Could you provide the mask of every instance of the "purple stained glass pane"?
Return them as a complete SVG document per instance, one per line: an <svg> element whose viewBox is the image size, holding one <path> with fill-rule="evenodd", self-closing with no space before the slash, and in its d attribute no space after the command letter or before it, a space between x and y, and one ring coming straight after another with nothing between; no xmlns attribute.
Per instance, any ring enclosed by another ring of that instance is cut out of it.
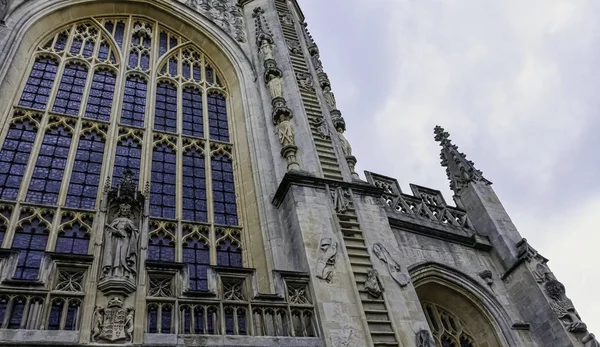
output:
<svg viewBox="0 0 600 347"><path fill-rule="evenodd" d="M195 317L194 332L197 334L204 334L204 320L205 322L204 315L204 309L201 307L196 307L194 310L194 319Z"/></svg>
<svg viewBox="0 0 600 347"><path fill-rule="evenodd" d="M52 205L56 204L71 143L71 135L62 125L55 128L50 128L44 136L40 152L38 156L26 198L28 202Z"/></svg>
<svg viewBox="0 0 600 347"><path fill-rule="evenodd" d="M129 170L133 172L133 179L136 180L139 178L139 173L141 161L141 145L132 138L121 138L116 149L113 173L113 184L120 182L124 176L125 171Z"/></svg>
<svg viewBox="0 0 600 347"><path fill-rule="evenodd" d="M90 237L85 228L82 228L79 222L76 222L71 225L64 228L58 235L56 243L55 252L59 253L88 254L88 249L89 241Z"/></svg>
<svg viewBox="0 0 600 347"><path fill-rule="evenodd" d="M225 312L225 327L226 335L233 335L235 334L235 330L234 325L235 327L234 320L234 311L231 309L226 309Z"/></svg>
<svg viewBox="0 0 600 347"><path fill-rule="evenodd" d="M155 305L151 305L148 307L147 316L147 332L150 333L157 333L158 331L158 307Z"/></svg>
<svg viewBox="0 0 600 347"><path fill-rule="evenodd" d="M148 249L148 259L152 260L161 261L171 261L171 262L175 260L175 245L172 239L163 233L158 233L150 236L149 240Z"/></svg>
<svg viewBox="0 0 600 347"><path fill-rule="evenodd" d="M159 56L161 56L167 52L168 50L168 36L166 32L161 32L159 38Z"/></svg>
<svg viewBox="0 0 600 347"><path fill-rule="evenodd" d="M225 97L219 94L210 94L208 97L208 111L209 125L210 135L211 139L228 142L229 140L229 133L227 119L227 114Z"/></svg>
<svg viewBox="0 0 600 347"><path fill-rule="evenodd" d="M26 302L26 298L22 297L18 297L13 300L13 304L12 308L8 322L7 329L19 329L21 325L22 320Z"/></svg>
<svg viewBox="0 0 600 347"><path fill-rule="evenodd" d="M58 63L53 59L46 57L38 57L35 61L18 105L25 107L28 107L38 109L45 109L57 71Z"/></svg>
<svg viewBox="0 0 600 347"><path fill-rule="evenodd" d="M154 129L160 131L173 132L177 132L177 88L170 84L165 82L160 82L157 87L156 98L155 112Z"/></svg>
<svg viewBox="0 0 600 347"><path fill-rule="evenodd" d="M244 309L238 308L237 312L238 318L238 334L241 335L247 335L246 315L246 311Z"/></svg>
<svg viewBox="0 0 600 347"><path fill-rule="evenodd" d="M171 307L167 305L163 305L162 307L161 316L161 333L166 334L171 333L172 321L172 312Z"/></svg>
<svg viewBox="0 0 600 347"><path fill-rule="evenodd" d="M216 224L227 225L238 225L237 210L237 204L235 196L235 190L233 174L233 167L230 159L219 154L211 159L212 176L213 184L213 195L214 219Z"/></svg>
<svg viewBox="0 0 600 347"><path fill-rule="evenodd" d="M190 280L190 290L195 291L208 291L207 280L207 271L210 261L209 249L204 243L195 236L186 239L183 244L183 262L188 265Z"/></svg>
<svg viewBox="0 0 600 347"><path fill-rule="evenodd" d="M131 76L127 78L125 87L122 111L121 114L121 124L143 127L144 123L146 99L147 83L141 77Z"/></svg>
<svg viewBox="0 0 600 347"><path fill-rule="evenodd" d="M61 113L71 115L76 115L78 114L87 77L87 67L82 65L72 64L65 67L60 84L59 85L57 94L53 108L53 112Z"/></svg>
<svg viewBox="0 0 600 347"><path fill-rule="evenodd" d="M207 222L207 204L206 183L205 164L203 155L198 151L194 149L190 149L183 154L183 194L182 198L183 216L184 220L203 222Z"/></svg>
<svg viewBox="0 0 600 347"><path fill-rule="evenodd" d="M71 46L70 53L74 55L78 55L80 53L81 47L83 43L81 39L77 37L73 39Z"/></svg>
<svg viewBox="0 0 600 347"><path fill-rule="evenodd" d="M243 267L242 260L242 250L238 246L234 244L228 239L227 239L220 242L217 247L217 264L222 266L239 267Z"/></svg>
<svg viewBox="0 0 600 347"><path fill-rule="evenodd" d="M203 137L203 114L202 95L200 91L192 87L188 87L183 90L182 95L183 134L198 137Z"/></svg>
<svg viewBox="0 0 600 347"><path fill-rule="evenodd" d="M11 249L19 251L17 266L14 277L20 279L37 279L40 265L47 244L48 236L46 226L37 219L33 219L16 229Z"/></svg>
<svg viewBox="0 0 600 347"><path fill-rule="evenodd" d="M4 143L0 152L0 198L7 200L15 200L19 190L23 176L37 133L34 123L28 120L21 122L11 124Z"/></svg>
<svg viewBox="0 0 600 347"><path fill-rule="evenodd" d="M174 150L166 144L159 144L154 148L152 156L152 164L150 200L150 216L166 218L175 218L176 182L176 154Z"/></svg>
<svg viewBox="0 0 600 347"><path fill-rule="evenodd" d="M114 33L115 40L119 46L120 47L122 48L122 46L124 34L125 23L121 21L119 21L116 26L115 35Z"/></svg>
<svg viewBox="0 0 600 347"><path fill-rule="evenodd" d="M77 300L71 300L71 301L67 310L67 315L66 317L64 330L69 330L71 331L78 330L78 326L80 307L80 302Z"/></svg>
<svg viewBox="0 0 600 347"><path fill-rule="evenodd" d="M48 330L60 330L60 323L61 321L64 304L64 300L60 299L58 299L54 301L53 300L52 304L49 317L48 320L48 324L47 326Z"/></svg>
<svg viewBox="0 0 600 347"><path fill-rule="evenodd" d="M73 168L66 201L66 206L70 207L88 209L94 209L97 197L97 192L100 181L100 174L102 166L104 150L104 140L101 135L94 131L90 133L84 134L80 137Z"/></svg>
<svg viewBox="0 0 600 347"><path fill-rule="evenodd" d="M61 32L58 36L54 45L54 49L57 51L61 51L65 49L66 44L68 37L68 36L65 32Z"/></svg>

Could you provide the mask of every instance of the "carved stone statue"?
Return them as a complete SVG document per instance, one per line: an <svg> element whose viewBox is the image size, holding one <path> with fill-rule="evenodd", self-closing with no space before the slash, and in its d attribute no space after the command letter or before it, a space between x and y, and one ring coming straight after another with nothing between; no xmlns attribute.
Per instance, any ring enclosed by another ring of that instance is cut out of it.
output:
<svg viewBox="0 0 600 347"><path fill-rule="evenodd" d="M331 135L331 133L327 124L326 120L323 118L319 118L315 120L314 119L313 123L316 128L317 132L322 139L329 139Z"/></svg>
<svg viewBox="0 0 600 347"><path fill-rule="evenodd" d="M382 287L377 270L373 269L369 269L367 273L367 279L365 283L365 290L372 296L376 298L380 297L383 290Z"/></svg>
<svg viewBox="0 0 600 347"><path fill-rule="evenodd" d="M314 91L314 82L312 76L308 74L300 72L296 74L296 75L300 88L306 90L310 91Z"/></svg>
<svg viewBox="0 0 600 347"><path fill-rule="evenodd" d="M336 129L337 130L338 138L339 138L342 149L343 152L346 157L351 156L352 156L352 150L351 146L349 142L345 137L344 134L344 130L341 126Z"/></svg>
<svg viewBox="0 0 600 347"><path fill-rule="evenodd" d="M330 111L336 109L336 101L334 93L331 91L331 87L327 85L323 87L323 92L325 99L326 102Z"/></svg>
<svg viewBox="0 0 600 347"><path fill-rule="evenodd" d="M333 269L335 265L335 260L337 252L337 242L333 242L331 238L322 238L320 242L320 252L317 260L316 269L316 277L317 277L330 283L333 273Z"/></svg>
<svg viewBox="0 0 600 347"><path fill-rule="evenodd" d="M261 42L260 51L262 57L264 61L269 60L274 60L273 50L273 46L267 39L263 39Z"/></svg>
<svg viewBox="0 0 600 347"><path fill-rule="evenodd" d="M274 99L279 97L283 97L283 88L282 77L278 76L275 76L271 75L269 80L267 84L272 98Z"/></svg>
<svg viewBox="0 0 600 347"><path fill-rule="evenodd" d="M283 117L277 126L278 137L280 142L282 146L295 145L294 132L292 124L289 117Z"/></svg>
<svg viewBox="0 0 600 347"><path fill-rule="evenodd" d="M419 347L434 347L436 346L431 334L428 330L423 329L416 333L416 346Z"/></svg>
<svg viewBox="0 0 600 347"><path fill-rule="evenodd" d="M315 54L310 56L314 67L317 72L319 73L323 72L323 69L322 62L321 62L319 54Z"/></svg>
<svg viewBox="0 0 600 347"><path fill-rule="evenodd" d="M94 312L94 316L92 340L95 341L102 340L110 342L128 342L132 340L132 335L134 327L133 316L134 318L134 308L123 308L123 300L120 298L115 296L109 300L107 308L104 308L97 306Z"/></svg>
<svg viewBox="0 0 600 347"><path fill-rule="evenodd" d="M600 344L595 337L595 335L591 333L589 333L582 338L582 342L583 342L585 347L600 347Z"/></svg>
<svg viewBox="0 0 600 347"><path fill-rule="evenodd" d="M138 239L139 231L134 222L130 219L131 215L131 208L129 204L123 203L119 205L119 211L118 216L110 224L106 225L104 240L103 277L134 279L136 274L138 249Z"/></svg>
<svg viewBox="0 0 600 347"><path fill-rule="evenodd" d="M377 243L373 245L373 251L376 256L382 261L387 264L388 271L394 280L402 287L406 286L410 281L409 275L402 272L400 265L395 262L385 247L381 243Z"/></svg>
<svg viewBox="0 0 600 347"><path fill-rule="evenodd" d="M564 285L555 279L551 279L544 285L546 292L550 298L550 305L557 317L561 319L569 332L585 332L587 328L586 324L582 322L571 300L566 295L566 291Z"/></svg>
<svg viewBox="0 0 600 347"><path fill-rule="evenodd" d="M350 203L349 197L349 193L341 187L337 187L334 191L330 192L333 200L334 206L336 213L341 213L345 212L348 208Z"/></svg>

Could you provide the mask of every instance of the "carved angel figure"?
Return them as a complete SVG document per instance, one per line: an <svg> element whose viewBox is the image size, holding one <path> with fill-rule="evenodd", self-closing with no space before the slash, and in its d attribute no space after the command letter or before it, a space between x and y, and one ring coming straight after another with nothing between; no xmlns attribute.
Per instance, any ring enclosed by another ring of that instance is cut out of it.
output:
<svg viewBox="0 0 600 347"><path fill-rule="evenodd" d="M273 51L273 45L266 39L262 39L261 41L260 52L262 57L264 61L269 60L274 60Z"/></svg>
<svg viewBox="0 0 600 347"><path fill-rule="evenodd" d="M373 251L376 256L385 263L387 264L388 271L394 280L399 283L401 287L406 286L410 281L410 277L406 274L401 271L400 265L395 262L385 247L381 243L377 243L373 245Z"/></svg>
<svg viewBox="0 0 600 347"><path fill-rule="evenodd" d="M333 242L331 238L322 238L320 244L320 252L319 256L317 260L316 269L316 277L327 281L327 282L331 281L333 273L333 268L335 264L335 259L337 252L337 242Z"/></svg>
<svg viewBox="0 0 600 347"><path fill-rule="evenodd" d="M561 319L569 332L585 332L587 328L586 324L582 322L571 300L566 295L566 291L564 285L556 279L551 279L544 285L546 292L550 298L550 305L553 310L559 319Z"/></svg>
<svg viewBox="0 0 600 347"><path fill-rule="evenodd" d="M270 79L267 84L272 98L273 99L280 97L283 97L283 91L282 78L279 76L274 76L270 75Z"/></svg>
<svg viewBox="0 0 600 347"><path fill-rule="evenodd" d="M342 149L343 152L346 157L351 156L352 156L352 150L351 146L349 142L345 137L344 134L344 130L342 127L338 127L337 130L338 138L339 138Z"/></svg>
<svg viewBox="0 0 600 347"><path fill-rule="evenodd" d="M288 117L284 117L277 126L278 137L280 142L282 146L295 145L294 133L292 125Z"/></svg>
<svg viewBox="0 0 600 347"><path fill-rule="evenodd" d="M333 110L336 109L336 101L335 96L331 90L330 86L327 85L323 87L323 92L325 99L326 102L329 108L329 110Z"/></svg>
<svg viewBox="0 0 600 347"><path fill-rule="evenodd" d="M98 306L97 305L94 311L94 314L92 330L92 340L96 342L99 338L102 331L103 325L104 308Z"/></svg>
<svg viewBox="0 0 600 347"><path fill-rule="evenodd" d="M365 290L372 296L376 298L380 297L383 290L382 287L379 277L378 271L374 269L370 269L367 273L367 279L365 283Z"/></svg>
<svg viewBox="0 0 600 347"><path fill-rule="evenodd" d="M104 241L103 277L123 277L129 279L135 278L137 262L138 246L138 239L139 231L136 227L135 223L130 219L131 215L131 208L129 204L120 204L119 208L118 217L113 220L111 224L106 225Z"/></svg>

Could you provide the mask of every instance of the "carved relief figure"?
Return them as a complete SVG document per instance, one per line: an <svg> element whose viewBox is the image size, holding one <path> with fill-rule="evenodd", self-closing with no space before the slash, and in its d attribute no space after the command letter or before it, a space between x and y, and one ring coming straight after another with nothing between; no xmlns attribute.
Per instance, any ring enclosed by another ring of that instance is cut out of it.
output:
<svg viewBox="0 0 600 347"><path fill-rule="evenodd" d="M296 74L296 77L298 81L300 88L303 89L310 91L314 91L314 83L311 75L309 74L303 73L301 72Z"/></svg>
<svg viewBox="0 0 600 347"><path fill-rule="evenodd" d="M122 342L131 341L134 326L133 321L134 308L129 308L127 309L123 308L123 300L115 296L109 300L108 304L106 309L99 306L96 307L94 314L94 323L92 339L94 341L102 340L112 342Z"/></svg>
<svg viewBox="0 0 600 347"><path fill-rule="evenodd" d="M322 63L320 60L320 58L319 54L315 54L310 56L314 67L317 72L318 73L319 73L323 72L323 68Z"/></svg>
<svg viewBox="0 0 600 347"><path fill-rule="evenodd" d="M135 278L137 265L138 243L138 239L139 231L136 227L135 223L130 219L131 215L131 208L129 204L121 203L119 207L118 217L113 220L111 224L107 225L105 230L104 241L103 277L111 277L131 279Z"/></svg>
<svg viewBox="0 0 600 347"><path fill-rule="evenodd" d="M279 97L283 97L283 88L282 77L279 76L269 75L269 80L267 83L271 96L274 99Z"/></svg>
<svg viewBox="0 0 600 347"><path fill-rule="evenodd" d="M323 88L323 92L325 99L326 102L330 111L336 109L336 101L334 93L331 91L331 87L329 85L325 85Z"/></svg>
<svg viewBox="0 0 600 347"><path fill-rule="evenodd" d="M263 59L264 60L274 60L273 51L273 45L269 43L269 41L265 39L261 40L260 52Z"/></svg>
<svg viewBox="0 0 600 347"><path fill-rule="evenodd" d="M321 118L314 120L313 123L316 128L317 132L322 139L327 139L329 138L331 134L329 128L325 119L324 118Z"/></svg>
<svg viewBox="0 0 600 347"><path fill-rule="evenodd" d="M346 191L341 187L337 187L334 191L330 192L333 200L334 206L336 213L341 213L345 212L348 208L350 203L349 197L349 193Z"/></svg>
<svg viewBox="0 0 600 347"><path fill-rule="evenodd" d="M379 275L376 269L370 269L367 273L367 279L365 283L365 290L372 296L376 298L380 297L383 290L379 279Z"/></svg>
<svg viewBox="0 0 600 347"><path fill-rule="evenodd" d="M351 146L349 142L345 137L344 134L344 130L341 126L336 129L337 130L338 138L339 138L342 149L343 152L346 157L351 156L352 156L352 150Z"/></svg>
<svg viewBox="0 0 600 347"><path fill-rule="evenodd" d="M430 332L427 330L423 329L416 333L416 346L419 347L435 347L435 342L434 342Z"/></svg>
<svg viewBox="0 0 600 347"><path fill-rule="evenodd" d="M377 243L373 245L373 251L376 256L382 261L387 264L388 271L394 280L402 287L406 286L410 281L409 275L402 272L400 265L395 262L385 247L381 243Z"/></svg>
<svg viewBox="0 0 600 347"><path fill-rule="evenodd" d="M289 117L283 117L277 126L278 137L280 142L283 147L295 144L294 133L293 127Z"/></svg>
<svg viewBox="0 0 600 347"><path fill-rule="evenodd" d="M320 252L317 260L316 269L316 277L330 282L332 278L333 273L333 269L335 265L335 259L337 252L337 242L333 242L331 238L322 238L320 242Z"/></svg>

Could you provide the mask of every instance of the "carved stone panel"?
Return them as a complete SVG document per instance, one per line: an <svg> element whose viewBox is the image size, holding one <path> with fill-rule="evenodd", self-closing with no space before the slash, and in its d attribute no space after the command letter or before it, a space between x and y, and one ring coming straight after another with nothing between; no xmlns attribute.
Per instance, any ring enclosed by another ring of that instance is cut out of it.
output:
<svg viewBox="0 0 600 347"><path fill-rule="evenodd" d="M376 269L370 269L367 273L367 279L365 282L365 290L372 296L376 298L380 298L382 291L383 293L383 288L379 279L379 275Z"/></svg>
<svg viewBox="0 0 600 347"><path fill-rule="evenodd" d="M402 287L406 286L410 281L410 276L402 271L400 265L392 258L390 254L384 246L380 243L373 244L373 251L376 256L382 261L386 263L389 273L394 280Z"/></svg>
<svg viewBox="0 0 600 347"><path fill-rule="evenodd" d="M118 342L123 343L132 341L134 325L134 308L123 308L123 300L119 297L115 296L109 300L106 308L97 305L94 314L92 333L92 341L105 341L113 343Z"/></svg>
<svg viewBox="0 0 600 347"><path fill-rule="evenodd" d="M331 238L322 238L320 242L320 250L316 266L316 277L329 282L331 281L333 274L337 252L337 242L333 242Z"/></svg>

